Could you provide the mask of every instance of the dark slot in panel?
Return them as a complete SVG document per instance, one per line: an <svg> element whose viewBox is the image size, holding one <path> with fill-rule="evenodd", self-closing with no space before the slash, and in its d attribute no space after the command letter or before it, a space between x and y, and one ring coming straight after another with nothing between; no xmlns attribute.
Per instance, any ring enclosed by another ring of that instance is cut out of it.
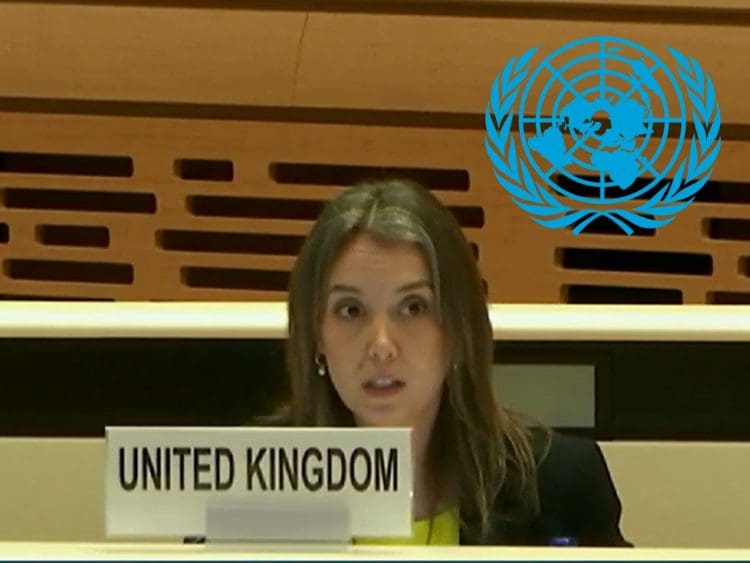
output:
<svg viewBox="0 0 750 563"><path fill-rule="evenodd" d="M64 175L108 177L133 177L133 158L120 156L79 155L40 153L0 152L0 172L31 174L41 174Z"/></svg>
<svg viewBox="0 0 750 563"><path fill-rule="evenodd" d="M562 286L563 302L574 304L682 304L683 300L682 292L676 289L642 288L619 286L603 286L576 284Z"/></svg>
<svg viewBox="0 0 750 563"><path fill-rule="evenodd" d="M234 178L234 165L232 161L226 160L194 159L177 159L174 164L175 174L183 180L196 180L222 182L231 182Z"/></svg>
<svg viewBox="0 0 750 563"><path fill-rule="evenodd" d="M109 192L69 190L58 190L39 188L7 188L2 191L4 205L8 208L21 209L55 210L154 214L156 210L156 198L154 194L143 193Z"/></svg>
<svg viewBox="0 0 750 563"><path fill-rule="evenodd" d="M199 267L183 267L181 273L183 282L189 287L202 288L237 289L268 291L287 291L290 272L280 271L249 269Z"/></svg>
<svg viewBox="0 0 750 563"><path fill-rule="evenodd" d="M49 245L84 247L105 248L109 247L110 241L109 229L107 227L85 226L49 225L42 225L37 228L37 238L42 244Z"/></svg>
<svg viewBox="0 0 750 563"><path fill-rule="evenodd" d="M558 262L563 268L572 269L653 273L707 276L713 274L713 264L711 255L694 253L640 251L602 249L591 249L559 248L557 252Z"/></svg>
<svg viewBox="0 0 750 563"><path fill-rule="evenodd" d="M378 179L403 178L418 182L430 190L445 191L468 191L470 187L470 178L468 170L454 169L430 169L410 167L382 167L354 165L297 163L276 162L270 165L270 176L276 182L282 184L342 186L348 186L361 181Z"/></svg>
<svg viewBox="0 0 750 563"><path fill-rule="evenodd" d="M12 259L5 261L5 272L11 279L20 279L44 281L57 281L127 285L133 283L134 277L133 266L129 264L115 263L83 262L43 260Z"/></svg>

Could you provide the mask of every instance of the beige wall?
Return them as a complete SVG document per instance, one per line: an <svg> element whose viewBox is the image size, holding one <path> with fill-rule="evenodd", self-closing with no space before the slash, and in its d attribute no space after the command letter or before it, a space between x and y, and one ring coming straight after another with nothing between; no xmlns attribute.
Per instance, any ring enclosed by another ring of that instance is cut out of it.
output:
<svg viewBox="0 0 750 563"><path fill-rule="evenodd" d="M601 444L623 504L622 530L633 541L642 546L687 547L750 547L750 484L747 479L750 472L750 443L698 443L614 442Z"/></svg>

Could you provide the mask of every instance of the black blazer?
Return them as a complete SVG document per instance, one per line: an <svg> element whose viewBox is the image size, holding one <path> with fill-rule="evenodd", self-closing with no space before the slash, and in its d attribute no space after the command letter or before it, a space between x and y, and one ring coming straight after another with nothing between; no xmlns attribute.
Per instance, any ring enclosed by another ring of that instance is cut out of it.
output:
<svg viewBox="0 0 750 563"><path fill-rule="evenodd" d="M602 453L597 444L593 441L552 432L547 454L538 465L539 506L533 509L509 499L501 498L495 503L491 517L489 536L482 540L471 538L465 531L461 530L461 544L518 545L563 545L628 547L632 546L622 535L619 528L621 505ZM542 432L534 432L534 444L539 451Z"/></svg>

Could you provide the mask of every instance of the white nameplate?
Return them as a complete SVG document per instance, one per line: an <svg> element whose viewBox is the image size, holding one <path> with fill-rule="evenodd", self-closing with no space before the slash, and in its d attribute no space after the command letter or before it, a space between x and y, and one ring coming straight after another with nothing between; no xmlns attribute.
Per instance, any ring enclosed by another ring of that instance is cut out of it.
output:
<svg viewBox="0 0 750 563"><path fill-rule="evenodd" d="M351 534L355 536L403 536L411 534L411 504L412 480L410 430L405 428L230 428L108 427L106 431L107 447L106 483L106 532L108 536L205 536L207 507L223 503L241 504L250 508L277 504L309 506L322 502L336 502L348 509Z"/></svg>

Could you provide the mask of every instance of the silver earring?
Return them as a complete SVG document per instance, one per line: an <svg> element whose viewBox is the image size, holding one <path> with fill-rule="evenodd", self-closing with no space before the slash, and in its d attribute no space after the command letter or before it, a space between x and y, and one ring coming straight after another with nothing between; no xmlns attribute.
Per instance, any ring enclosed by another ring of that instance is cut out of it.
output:
<svg viewBox="0 0 750 563"><path fill-rule="evenodd" d="M314 361L317 367L317 374L321 377L325 377L327 372L323 357L321 354L315 354Z"/></svg>

